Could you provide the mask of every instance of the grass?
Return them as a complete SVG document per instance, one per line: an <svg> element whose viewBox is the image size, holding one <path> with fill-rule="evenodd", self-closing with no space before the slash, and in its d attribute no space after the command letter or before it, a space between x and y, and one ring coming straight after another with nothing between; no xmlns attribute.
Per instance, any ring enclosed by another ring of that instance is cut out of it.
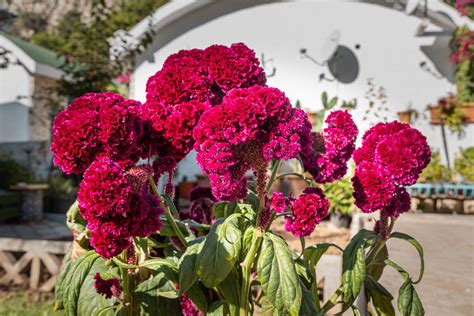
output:
<svg viewBox="0 0 474 316"><path fill-rule="evenodd" d="M63 311L54 312L53 309L54 302L52 294L46 293L37 294L26 291L19 291L15 290L11 291L0 290L0 316L36 316L65 315Z"/></svg>

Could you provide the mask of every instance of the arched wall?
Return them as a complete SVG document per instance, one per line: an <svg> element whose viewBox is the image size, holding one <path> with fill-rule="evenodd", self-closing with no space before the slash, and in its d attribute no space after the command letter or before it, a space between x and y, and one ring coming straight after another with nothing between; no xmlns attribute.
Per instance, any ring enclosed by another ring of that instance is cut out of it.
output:
<svg viewBox="0 0 474 316"><path fill-rule="evenodd" d="M358 108L352 112L362 132L368 129L372 123L380 121L384 115L389 120L397 119L396 113L406 109L410 106L420 112L420 118L413 124L427 136L430 144L436 150L442 150L441 133L439 127L429 125L429 113L424 111L426 106L449 92L455 92L455 86L445 78L438 78L420 67L420 62L425 61L427 66L437 73L436 66L446 69L450 67L448 59L444 64L434 65L421 48L433 46L436 36L414 36L421 21L418 17L408 15L399 11L368 3L335 1L329 2L298 1L266 4L244 9L215 18L186 32L155 51L151 50L139 59L143 61L138 64L132 78L133 97L143 101L145 97L145 87L147 78L158 70L167 56L181 49L206 47L213 44L230 44L234 42L244 42L255 50L259 57L263 52L266 59L272 59L277 70L276 75L268 79L268 84L282 89L293 102L300 101L305 109L312 110L321 109L320 95L325 90L331 96L337 95L341 100L358 99ZM355 55L359 64L359 72L355 81L345 84L318 80L319 74L324 73L330 77L327 67L318 66L307 59L301 59L300 48L307 48L308 54L318 58L325 39L337 28L341 34L340 44L348 47ZM388 113L378 112L363 120L369 102L365 97L368 90L367 81L371 77L377 88L381 86L386 90ZM474 126L469 125L463 138L449 137L449 149L452 157L458 148L473 144ZM179 174L190 177L199 172L192 155L182 163ZM445 34L438 38L442 44L434 49L440 54L449 54ZM443 30L432 25L427 30L434 34ZM360 45L360 49L355 49L356 44Z"/></svg>

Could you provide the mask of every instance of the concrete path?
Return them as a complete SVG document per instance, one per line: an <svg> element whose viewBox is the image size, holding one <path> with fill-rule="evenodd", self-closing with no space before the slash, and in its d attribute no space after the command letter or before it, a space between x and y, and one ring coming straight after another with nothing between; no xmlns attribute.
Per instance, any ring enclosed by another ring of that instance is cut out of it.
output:
<svg viewBox="0 0 474 316"><path fill-rule="evenodd" d="M425 256L425 272L423 280L416 287L424 306L427 315L440 316L444 315L455 316L469 316L474 315L474 216L458 215L424 214L403 214L397 222L394 230L406 233L417 239L424 248ZM389 246L390 258L405 268L414 276L418 276L419 259L416 251L408 242L396 240L389 240ZM398 273L389 267L387 267L381 280L382 284L388 288L391 293L397 294L402 281ZM396 296L394 304L396 307Z"/></svg>

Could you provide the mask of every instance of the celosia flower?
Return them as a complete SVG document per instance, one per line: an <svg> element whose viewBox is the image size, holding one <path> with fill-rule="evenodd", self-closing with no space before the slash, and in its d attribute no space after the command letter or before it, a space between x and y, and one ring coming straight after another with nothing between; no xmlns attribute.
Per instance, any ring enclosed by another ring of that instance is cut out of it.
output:
<svg viewBox="0 0 474 316"><path fill-rule="evenodd" d="M304 112L298 109L292 108L288 99L280 90L273 88L254 86L246 89L234 89L225 96L221 105L215 106L204 113L194 131L194 137L196 141L197 161L204 173L208 175L213 191L214 196L221 200L233 201L246 197L246 182L245 173L251 168L257 176L257 179L265 177L267 163L272 159L289 159L297 157L298 153L311 147L310 131L311 125ZM260 186L257 191L265 190L263 181L257 181ZM289 146L280 146L287 143Z"/></svg>
<svg viewBox="0 0 474 316"><path fill-rule="evenodd" d="M213 219L212 208L216 201L215 197L212 194L211 188L196 186L191 190L190 195L190 204L189 211L185 213L180 213L182 214L181 218L193 220L199 223L206 224L211 224Z"/></svg>
<svg viewBox="0 0 474 316"><path fill-rule="evenodd" d="M112 297L118 297L120 296L122 292L122 288L120 284L119 280L117 277L113 277L105 280L101 277L100 273L96 273L94 276L94 286L97 292L98 293L105 296L108 299Z"/></svg>
<svg viewBox="0 0 474 316"><path fill-rule="evenodd" d="M404 187L397 187L396 191L390 202L381 212L382 215L390 217L397 217L401 214L410 210L411 202L410 196Z"/></svg>
<svg viewBox="0 0 474 316"><path fill-rule="evenodd" d="M289 203L287 198L280 192L274 192L272 195L271 201L271 205L270 207L277 213L284 213Z"/></svg>
<svg viewBox="0 0 474 316"><path fill-rule="evenodd" d="M54 156L54 163L66 173L69 174L73 173L78 174L84 172L102 150L102 145L99 138L100 127L103 123L100 116L103 111L123 102L125 100L120 96L110 92L105 93L90 93L76 99L63 111L56 116L53 123L53 140L51 150Z"/></svg>
<svg viewBox="0 0 474 316"><path fill-rule="evenodd" d="M78 200L81 214L88 222L87 226L91 233L90 244L103 258L109 258L120 254L130 243L130 238L136 236L145 237L155 232L161 228L160 216L163 212L159 198L148 192L148 186L138 184L144 179L134 179L132 175L126 173L122 166L106 157L102 157L93 163L86 171L78 193Z"/></svg>
<svg viewBox="0 0 474 316"><path fill-rule="evenodd" d="M286 217L285 229L297 237L305 237L311 235L315 228L328 214L330 205L323 192L321 189L313 187L308 187L303 192L292 204L291 210L293 215Z"/></svg>
<svg viewBox="0 0 474 316"><path fill-rule="evenodd" d="M183 316L202 316L204 315L191 300L186 294L182 294L180 303L181 309Z"/></svg>
<svg viewBox="0 0 474 316"><path fill-rule="evenodd" d="M389 204L395 192L395 187L390 173L379 165L368 161L364 161L357 165L354 176L352 179L354 189L355 205L361 209L364 213L371 213L383 208Z"/></svg>
<svg viewBox="0 0 474 316"><path fill-rule="evenodd" d="M397 184L404 185L413 185L417 180L421 172L429 164L431 153L426 138L416 129L409 128L395 134L390 137L386 137L379 142L375 151L375 161L388 170Z"/></svg>
<svg viewBox="0 0 474 316"><path fill-rule="evenodd" d="M316 182L320 183L333 182L343 177L347 171L347 161L351 158L352 154L355 149L355 143L358 133L357 127L353 121L351 115L346 111L333 111L328 116L325 121L327 125L322 134L316 133L313 134L313 151L308 154L302 153L301 156L305 170L311 173Z"/></svg>

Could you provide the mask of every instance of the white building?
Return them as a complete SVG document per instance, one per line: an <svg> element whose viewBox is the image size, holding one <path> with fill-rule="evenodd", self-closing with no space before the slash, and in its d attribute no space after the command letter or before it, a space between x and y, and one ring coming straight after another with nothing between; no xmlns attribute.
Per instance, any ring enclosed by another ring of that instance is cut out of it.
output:
<svg viewBox="0 0 474 316"><path fill-rule="evenodd" d="M429 113L425 110L428 105L436 102L438 98L456 90L453 81L453 66L449 60L449 41L456 26L467 24L474 28L474 22L466 17L461 17L456 10L440 1L429 1L426 11L422 1L413 0L405 1L345 1L341 0L321 1L244 1L223 0L219 1L173 1L163 6L152 15L138 24L124 37L130 49L145 36L150 27L154 32L153 43L142 53L133 57L134 66L131 83L131 98L145 101L145 87L147 79L161 68L166 57L182 49L203 48L213 44L228 45L235 42L243 42L255 50L258 56L264 56L266 72L270 75L276 67L275 75L268 78L268 85L277 87L284 91L293 103L299 100L306 110L316 111L322 108L321 95L323 91L342 100L357 99L357 107L352 113L362 133L377 121L397 119L397 113L411 107L421 113L413 125L426 135L432 148L443 152L440 126L429 125ZM473 145L474 125L467 126L465 136L460 138L448 131L451 161L458 148ZM190 155L181 165L180 175L186 175L191 178L200 171L194 162L194 156ZM326 60L336 46L343 58ZM118 43L114 48L113 54L128 54ZM376 94L366 98L370 88L368 84L371 78ZM383 87L386 103L382 105L377 95ZM306 53L323 66L300 54L303 47ZM373 110L366 116L370 101L374 102Z"/></svg>

